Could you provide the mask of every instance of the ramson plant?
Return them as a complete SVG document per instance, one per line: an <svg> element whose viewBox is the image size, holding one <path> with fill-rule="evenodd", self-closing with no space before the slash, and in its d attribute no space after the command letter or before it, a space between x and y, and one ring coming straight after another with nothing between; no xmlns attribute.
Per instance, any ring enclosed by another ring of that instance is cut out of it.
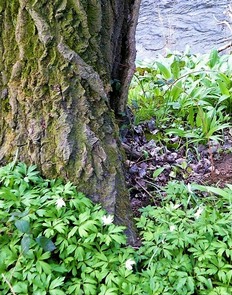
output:
<svg viewBox="0 0 232 295"><path fill-rule="evenodd" d="M207 142L210 140L216 141L221 140L221 131L229 127L230 116L232 109L232 55L227 55L219 56L218 51L214 50L209 54L201 55L195 55L188 52L184 54L176 54L170 53L165 57L160 56L157 62L145 65L143 64L139 65L131 84L129 96L129 102L135 116L135 123L139 123L154 118L158 128L163 128L166 134L174 134L180 137L189 139L196 142ZM157 140L157 136L153 138Z"/></svg>

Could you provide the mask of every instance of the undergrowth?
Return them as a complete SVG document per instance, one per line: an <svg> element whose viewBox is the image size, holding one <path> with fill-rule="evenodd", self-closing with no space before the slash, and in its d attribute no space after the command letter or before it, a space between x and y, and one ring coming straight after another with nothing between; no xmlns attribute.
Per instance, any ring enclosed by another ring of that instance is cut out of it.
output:
<svg viewBox="0 0 232 295"><path fill-rule="evenodd" d="M211 140L216 141L222 140L222 131L226 128L230 127L230 116L232 109L232 55L226 55L220 56L215 49L210 54L202 55L192 55L187 52L183 55L170 53L165 57L159 57L159 61L152 64L139 65L132 82L129 95L129 103L135 115L135 124L154 118L157 128L163 129L166 136L169 134L181 137L186 138L192 142L201 142L205 143Z"/></svg>
<svg viewBox="0 0 232 295"><path fill-rule="evenodd" d="M201 295L232 294L232 237L231 233L232 217L232 186L222 189L197 185L186 185L180 182L170 182L165 189L166 195L160 207L149 206L142 209L142 215L136 222L141 234L141 247L137 250L126 244L126 238L123 233L124 228L113 224L113 216L108 215L99 205L94 204L82 194L78 192L71 183L63 184L59 181L43 179L34 165L29 167L22 163L11 163L0 169L0 218L1 222L0 249L0 269L1 277L0 294L18 294L53 295L72 294L98 295L137 294L150 295L197 294Z"/></svg>
<svg viewBox="0 0 232 295"><path fill-rule="evenodd" d="M93 203L70 183L63 184L60 180L48 180L41 177L35 166L28 167L22 163L11 163L0 169L0 219L1 223L0 236L0 293L4 295L8 294L61 295L137 295L232 295L232 185L227 185L224 189L175 181L162 188L162 198L154 193L153 197L159 199L160 207L150 206L141 209L141 216L135 220L140 234L141 246L137 249L127 245L123 227L113 224L114 217L109 215L98 205ZM173 135L190 140L192 144L223 140L223 129L230 127L230 114L232 110L232 56L219 56L215 50L209 55L200 56L187 54L181 55L171 54L152 65L138 67L130 91L130 105L134 113L135 123L153 119L157 127L163 130L163 136ZM162 167L153 172L153 178L157 177L165 169ZM155 131L153 140L157 136Z"/></svg>

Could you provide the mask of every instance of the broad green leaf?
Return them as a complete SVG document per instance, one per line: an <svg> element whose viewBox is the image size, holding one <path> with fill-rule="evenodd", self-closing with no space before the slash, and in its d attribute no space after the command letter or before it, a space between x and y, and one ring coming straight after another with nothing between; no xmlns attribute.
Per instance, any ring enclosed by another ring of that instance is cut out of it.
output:
<svg viewBox="0 0 232 295"><path fill-rule="evenodd" d="M164 77L166 79L170 79L172 76L171 72L169 71L167 67L165 67L162 63L158 62L156 62L156 64L159 69L161 73Z"/></svg>
<svg viewBox="0 0 232 295"><path fill-rule="evenodd" d="M52 241L44 236L38 236L40 237L36 238L36 242L42 247L44 251L48 251L50 252L56 249L56 247Z"/></svg>
<svg viewBox="0 0 232 295"><path fill-rule="evenodd" d="M227 87L226 83L220 80L218 80L218 84L221 92L222 94L222 95L230 97L230 93Z"/></svg>
<svg viewBox="0 0 232 295"><path fill-rule="evenodd" d="M209 58L209 66L211 69L216 65L219 60L219 56L218 51L214 49L214 50L211 51Z"/></svg>
<svg viewBox="0 0 232 295"><path fill-rule="evenodd" d="M113 288L109 288L103 291L105 292L100 294L104 295L102 294L107 295L118 295L118 291L120 291L116 288L112 287Z"/></svg>
<svg viewBox="0 0 232 295"><path fill-rule="evenodd" d="M28 221L24 220L17 220L16 222L15 220L15 225L19 231L23 232L21 233L25 233L29 234L30 232L30 225Z"/></svg>
<svg viewBox="0 0 232 295"><path fill-rule="evenodd" d="M198 278L197 279L201 282L208 288L210 288L208 289L212 288L212 286L211 279L207 277L200 275L196 277Z"/></svg>
<svg viewBox="0 0 232 295"><path fill-rule="evenodd" d="M2 187L0 190L0 195L1 199L5 199L7 201L14 201L15 203L18 202L18 199L14 193L12 193L12 190L10 188L6 187Z"/></svg>
<svg viewBox="0 0 232 295"><path fill-rule="evenodd" d="M78 229L78 230L80 237L87 237L88 235L88 233L86 229L85 225L81 225Z"/></svg>
<svg viewBox="0 0 232 295"><path fill-rule="evenodd" d="M178 79L180 75L180 62L177 60L175 60L171 65L171 69L174 79Z"/></svg>
<svg viewBox="0 0 232 295"><path fill-rule="evenodd" d="M227 85L229 85L231 82L231 80L228 76L221 72L220 71L217 75L217 77Z"/></svg>
<svg viewBox="0 0 232 295"><path fill-rule="evenodd" d="M194 184L192 187L192 188L197 189L204 192L211 192L215 194L223 197L227 199L228 198L230 197L230 193L227 192L223 189L215 187L210 186L206 186Z"/></svg>

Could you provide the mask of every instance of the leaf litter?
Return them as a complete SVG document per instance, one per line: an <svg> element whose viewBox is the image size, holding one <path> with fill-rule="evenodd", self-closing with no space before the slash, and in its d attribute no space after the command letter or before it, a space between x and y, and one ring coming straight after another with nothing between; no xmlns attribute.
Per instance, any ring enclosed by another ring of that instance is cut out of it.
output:
<svg viewBox="0 0 232 295"><path fill-rule="evenodd" d="M137 218L140 214L139 209L148 205L159 205L160 201L165 195L164 187L169 181L174 180L182 181L186 184L191 183L196 183L206 185L216 185L223 188L228 183L232 183L232 137L229 129L224 130L224 141L222 144L211 142L210 147L206 144L189 144L186 140L175 135L166 137L165 130L156 128L154 119L135 125L131 124L125 125L121 129L121 142L126 154L126 178L127 184L130 194L131 205L133 212Z"/></svg>

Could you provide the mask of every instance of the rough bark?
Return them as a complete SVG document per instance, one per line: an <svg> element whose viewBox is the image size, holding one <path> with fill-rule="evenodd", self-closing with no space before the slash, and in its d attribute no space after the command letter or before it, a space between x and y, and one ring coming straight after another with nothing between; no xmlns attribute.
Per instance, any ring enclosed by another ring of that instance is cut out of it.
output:
<svg viewBox="0 0 232 295"><path fill-rule="evenodd" d="M76 184L79 190L87 194L93 201L102 203L106 210L115 215L118 222L126 224L131 237L133 236L128 196L123 175L122 154L118 138L118 131L115 121L115 114L125 111L125 107L128 88L133 72L135 54L134 38L140 0L56 0L52 1L42 0L0 0L0 163L10 162L18 151L20 161L37 164L44 176L51 178L59 176L65 180L70 180Z"/></svg>

